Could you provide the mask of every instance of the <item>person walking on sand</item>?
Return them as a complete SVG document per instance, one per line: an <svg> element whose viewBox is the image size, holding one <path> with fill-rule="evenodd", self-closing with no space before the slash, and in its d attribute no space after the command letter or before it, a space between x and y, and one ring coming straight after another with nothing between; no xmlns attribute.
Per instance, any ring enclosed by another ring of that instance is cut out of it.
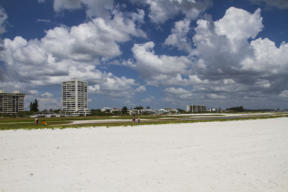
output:
<svg viewBox="0 0 288 192"><path fill-rule="evenodd" d="M140 118L138 118L138 124L140 124Z"/></svg>
<svg viewBox="0 0 288 192"><path fill-rule="evenodd" d="M38 118L36 116L35 120L35 124L38 125Z"/></svg>
<svg viewBox="0 0 288 192"><path fill-rule="evenodd" d="M42 124L43 126L47 126L47 122L44 120L43 119Z"/></svg>
<svg viewBox="0 0 288 192"><path fill-rule="evenodd" d="M136 120L136 118L134 114L132 121L135 122Z"/></svg>

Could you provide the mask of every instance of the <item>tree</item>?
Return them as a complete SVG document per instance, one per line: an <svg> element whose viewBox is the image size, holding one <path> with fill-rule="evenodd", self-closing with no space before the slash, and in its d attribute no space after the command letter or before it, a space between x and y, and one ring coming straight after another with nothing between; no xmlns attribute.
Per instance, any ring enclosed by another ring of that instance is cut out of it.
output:
<svg viewBox="0 0 288 192"><path fill-rule="evenodd" d="M113 114L110 113L102 112L100 109L91 109L90 111L90 115L93 116L108 116Z"/></svg>
<svg viewBox="0 0 288 192"><path fill-rule="evenodd" d="M122 114L127 114L128 112L128 108L125 106L123 106L121 110Z"/></svg>
<svg viewBox="0 0 288 192"><path fill-rule="evenodd" d="M178 108L177 109L179 113L186 113L186 111L182 109Z"/></svg>
<svg viewBox="0 0 288 192"><path fill-rule="evenodd" d="M30 111L33 112L38 112L39 111L38 106L38 101L36 98L33 103L32 101L30 104Z"/></svg>
<svg viewBox="0 0 288 192"><path fill-rule="evenodd" d="M139 105L140 106L137 106L133 109L142 110L143 108L143 106Z"/></svg>
<svg viewBox="0 0 288 192"><path fill-rule="evenodd" d="M19 117L27 117L33 114L32 113L31 111L19 111L18 114Z"/></svg>
<svg viewBox="0 0 288 192"><path fill-rule="evenodd" d="M30 112L32 112L33 107L33 103L31 101L30 106Z"/></svg>
<svg viewBox="0 0 288 192"><path fill-rule="evenodd" d="M38 112L39 111L38 106L38 100L36 98L34 101L33 111L36 112Z"/></svg>

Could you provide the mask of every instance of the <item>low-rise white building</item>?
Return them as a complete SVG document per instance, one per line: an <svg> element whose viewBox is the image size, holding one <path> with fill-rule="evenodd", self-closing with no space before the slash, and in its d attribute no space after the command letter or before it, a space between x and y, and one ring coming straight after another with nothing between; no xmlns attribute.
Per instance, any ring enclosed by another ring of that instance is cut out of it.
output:
<svg viewBox="0 0 288 192"><path fill-rule="evenodd" d="M101 110L101 112L106 112L111 113L112 109L113 108L107 107L103 107Z"/></svg>
<svg viewBox="0 0 288 192"><path fill-rule="evenodd" d="M186 112L198 113L202 112L206 112L207 110L205 105L187 105L186 108Z"/></svg>

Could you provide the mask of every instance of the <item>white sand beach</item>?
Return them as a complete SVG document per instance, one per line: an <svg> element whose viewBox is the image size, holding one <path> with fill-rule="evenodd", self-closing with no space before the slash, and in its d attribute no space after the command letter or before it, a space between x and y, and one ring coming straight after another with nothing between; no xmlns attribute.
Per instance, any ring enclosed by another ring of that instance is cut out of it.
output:
<svg viewBox="0 0 288 192"><path fill-rule="evenodd" d="M105 128L107 127L57 129L0 131L0 192L110 192L230 192L288 192L288 118L272 119L181 124L134 126Z"/></svg>

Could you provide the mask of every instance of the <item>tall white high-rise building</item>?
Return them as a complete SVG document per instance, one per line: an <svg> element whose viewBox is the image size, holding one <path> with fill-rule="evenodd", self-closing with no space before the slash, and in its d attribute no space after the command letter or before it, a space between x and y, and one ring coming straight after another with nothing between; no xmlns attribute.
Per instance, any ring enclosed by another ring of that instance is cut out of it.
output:
<svg viewBox="0 0 288 192"><path fill-rule="evenodd" d="M63 112L70 114L86 115L88 112L88 98L87 87L88 83L84 81L74 80L70 80L72 81L64 81L62 84L62 108Z"/></svg>

